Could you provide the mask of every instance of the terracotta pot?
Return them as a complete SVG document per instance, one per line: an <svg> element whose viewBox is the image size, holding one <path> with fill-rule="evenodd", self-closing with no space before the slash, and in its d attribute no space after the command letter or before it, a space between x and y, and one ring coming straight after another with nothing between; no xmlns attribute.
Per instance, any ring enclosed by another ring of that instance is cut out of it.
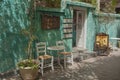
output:
<svg viewBox="0 0 120 80"><path fill-rule="evenodd" d="M38 74L38 69L21 69L19 70L21 75L21 76L23 79L24 80L35 80L37 78Z"/></svg>

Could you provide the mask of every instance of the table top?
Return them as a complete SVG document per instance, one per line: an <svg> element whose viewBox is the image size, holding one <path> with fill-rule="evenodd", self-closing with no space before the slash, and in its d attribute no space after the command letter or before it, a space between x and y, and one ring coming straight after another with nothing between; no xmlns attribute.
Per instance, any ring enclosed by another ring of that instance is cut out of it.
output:
<svg viewBox="0 0 120 80"><path fill-rule="evenodd" d="M110 39L115 40L120 40L120 38L112 38L114 37L110 38Z"/></svg>
<svg viewBox="0 0 120 80"><path fill-rule="evenodd" d="M74 47L74 50L80 51L84 51L88 49L81 47Z"/></svg>
<svg viewBox="0 0 120 80"><path fill-rule="evenodd" d="M88 49L81 47L77 47L78 52L79 51L84 51Z"/></svg>
<svg viewBox="0 0 120 80"><path fill-rule="evenodd" d="M49 50L64 50L64 46L51 46L46 48Z"/></svg>

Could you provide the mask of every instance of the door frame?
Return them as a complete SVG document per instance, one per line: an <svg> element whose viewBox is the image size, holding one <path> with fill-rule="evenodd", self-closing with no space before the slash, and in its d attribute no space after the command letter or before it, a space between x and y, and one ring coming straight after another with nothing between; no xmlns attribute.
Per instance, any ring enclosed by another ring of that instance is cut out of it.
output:
<svg viewBox="0 0 120 80"><path fill-rule="evenodd" d="M83 38L84 41L82 42L84 42L82 46L84 48L86 48L86 39L87 33L86 35L87 31L87 9L85 8L77 7L73 7L73 10L76 10L83 15L82 17L83 19L81 20L85 22L82 22L82 27L84 32L83 34L84 36L84 40ZM78 38L77 34L77 29L76 31L76 46L79 47L79 45L77 45L77 36ZM78 30L78 26L76 26L76 30L77 28ZM78 20L77 16L76 17L76 20ZM79 14L77 13L76 13L76 15Z"/></svg>

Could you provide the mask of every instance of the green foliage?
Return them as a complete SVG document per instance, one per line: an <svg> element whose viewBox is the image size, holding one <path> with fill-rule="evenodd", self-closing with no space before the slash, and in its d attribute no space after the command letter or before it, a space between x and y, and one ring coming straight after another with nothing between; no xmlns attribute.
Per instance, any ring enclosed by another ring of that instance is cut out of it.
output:
<svg viewBox="0 0 120 80"><path fill-rule="evenodd" d="M117 1L119 0L112 0L111 2L113 6L116 6L117 5Z"/></svg>
<svg viewBox="0 0 120 80"><path fill-rule="evenodd" d="M28 55L28 59L31 59L32 57L32 50L33 46L32 48L33 42L36 38L37 40L37 36L35 35L36 31L36 28L34 24L35 11L34 6L35 8L34 1L35 0L30 0L32 1L28 4L30 4L29 9L30 9L29 12L30 10L28 17L29 22L30 20L30 25L26 28L21 30L21 32L26 38L27 36L28 42L27 51Z"/></svg>
<svg viewBox="0 0 120 80"><path fill-rule="evenodd" d="M108 33L108 31L110 29L109 27L110 27L109 25L113 25L114 24L115 17L112 16L111 13L115 13L115 7L117 3L117 0L105 1L105 2L103 6L101 6L101 12L98 13L98 15L100 15L100 16L98 16L97 20L98 19L98 24L99 24L99 27L102 26L103 28L102 29L104 30L104 33ZM103 15L101 13L103 13ZM106 14L104 15L104 13ZM103 12L104 12L104 13ZM102 16L101 15L102 15Z"/></svg>
<svg viewBox="0 0 120 80"><path fill-rule="evenodd" d="M105 6L102 10L104 11L102 12L111 13L115 13L115 9L116 3L115 1L109 1L111 2L107 2L106 1Z"/></svg>
<svg viewBox="0 0 120 80"><path fill-rule="evenodd" d="M39 66L37 62L35 60L29 59L25 59L27 60L23 60L18 63L17 66L22 69L28 68L31 69L38 69L38 65Z"/></svg>
<svg viewBox="0 0 120 80"><path fill-rule="evenodd" d="M36 61L32 60L33 56L32 58L32 50L33 46L32 45L34 44L32 44L35 39L37 39L37 35L36 37L35 32L36 29L32 26L29 27L25 29L22 29L21 33L26 37L28 38L28 42L27 49L28 59L21 61L18 63L18 67L20 68L24 68L28 67L26 68L37 69L38 67L38 63Z"/></svg>
<svg viewBox="0 0 120 80"><path fill-rule="evenodd" d="M91 3L96 6L97 3L96 0L91 0Z"/></svg>
<svg viewBox="0 0 120 80"><path fill-rule="evenodd" d="M103 25L104 33L108 33L109 27L108 25L113 25L114 23L115 17L114 17L107 13L105 16L98 16L98 21L100 26L102 24Z"/></svg>
<svg viewBox="0 0 120 80"><path fill-rule="evenodd" d="M47 5L47 7L60 7L61 1L62 0L45 0Z"/></svg>
<svg viewBox="0 0 120 80"><path fill-rule="evenodd" d="M37 6L48 7L55 8L59 8L61 5L61 0L36 0L36 2Z"/></svg>
<svg viewBox="0 0 120 80"><path fill-rule="evenodd" d="M112 0L111 3L112 4L111 9L115 11L115 8L117 4L117 0Z"/></svg>
<svg viewBox="0 0 120 80"><path fill-rule="evenodd" d="M29 5L30 9L29 7L30 11L28 17L29 22L30 20L30 25L26 28L21 30L21 35L22 33L24 37L25 36L28 40L27 50L27 54L28 58L24 60L21 61L17 64L19 68L32 68L33 69L38 68L38 63L34 60L32 60L33 56L32 57L33 49L33 41L37 39L37 36L35 35L36 31L36 28L34 24L35 11L34 8L35 6L33 0L30 2L30 7Z"/></svg>
<svg viewBox="0 0 120 80"><path fill-rule="evenodd" d="M28 42L27 49L28 59L31 59L32 57L32 50L33 46L32 48L32 42L37 39L37 36L35 34L36 29L32 26L31 26L29 27L27 28L29 29L22 29L21 33L26 37L28 38Z"/></svg>

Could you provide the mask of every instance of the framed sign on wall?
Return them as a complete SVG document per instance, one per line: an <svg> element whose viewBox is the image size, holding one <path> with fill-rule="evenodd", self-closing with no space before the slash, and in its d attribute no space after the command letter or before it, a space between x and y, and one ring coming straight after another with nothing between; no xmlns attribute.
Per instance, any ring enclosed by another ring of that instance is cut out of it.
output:
<svg viewBox="0 0 120 80"><path fill-rule="evenodd" d="M42 16L42 21L41 25L42 29L56 29L60 28L60 17L56 16L46 15L47 14L43 15Z"/></svg>

